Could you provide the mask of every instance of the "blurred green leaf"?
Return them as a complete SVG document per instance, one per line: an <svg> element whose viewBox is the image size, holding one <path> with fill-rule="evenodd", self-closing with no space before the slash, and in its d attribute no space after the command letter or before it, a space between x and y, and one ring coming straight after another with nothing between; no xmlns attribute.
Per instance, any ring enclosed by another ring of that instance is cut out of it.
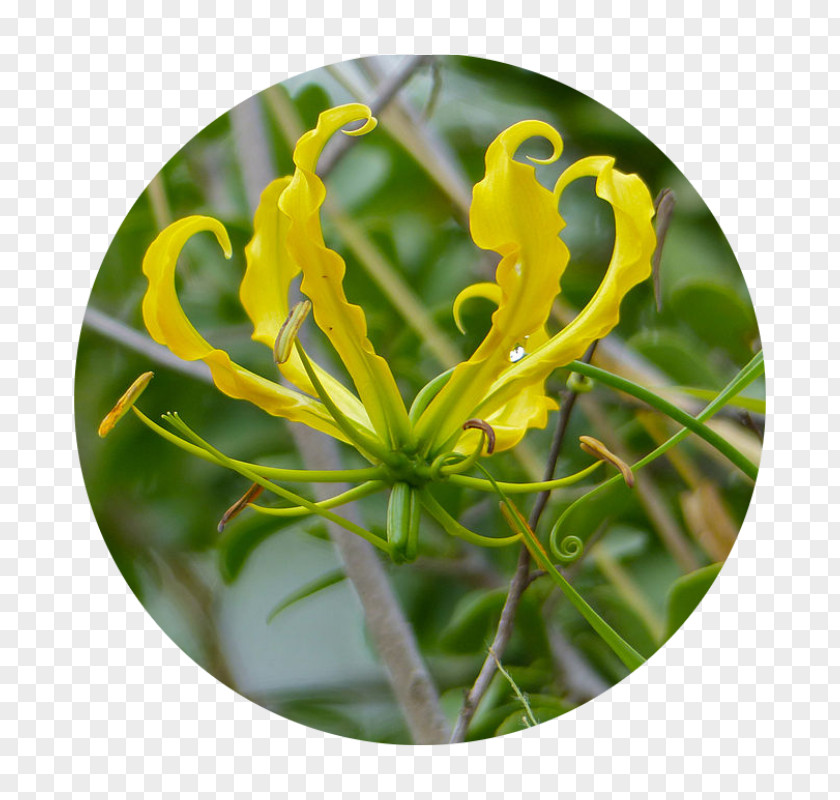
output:
<svg viewBox="0 0 840 800"><path fill-rule="evenodd" d="M307 583L299 589L286 597L281 601L271 610L267 616L267 622L270 623L276 616L296 603L332 586L337 584L344 580L346 576L343 570L333 570Z"/></svg>
<svg viewBox="0 0 840 800"><path fill-rule="evenodd" d="M667 641L685 622L699 604L714 582L722 567L722 563L717 563L702 568L678 579L672 586L668 599L666 628L665 637Z"/></svg>
<svg viewBox="0 0 840 800"><path fill-rule="evenodd" d="M546 722L568 712L573 709L573 705L562 699L548 694L529 694L528 699L531 709L539 724ZM495 735L500 736L521 731L530 727L527 720L526 712L521 707L516 711L511 712L496 729Z"/></svg>
<svg viewBox="0 0 840 800"><path fill-rule="evenodd" d="M267 539L286 530L299 520L292 518L269 518L255 515L247 518L240 518L228 528L219 541L219 561L222 577L228 583L235 581L251 554Z"/></svg>
<svg viewBox="0 0 840 800"><path fill-rule="evenodd" d="M734 361L742 363L748 360L752 354L751 342L758 337L756 318L748 302L743 299L733 287L701 278L692 278L679 283L674 290L670 301L674 313L706 344L702 347L698 346L697 351L701 357L708 358L708 345L716 346L727 352ZM696 381L679 381L691 384Z"/></svg>
<svg viewBox="0 0 840 800"><path fill-rule="evenodd" d="M708 359L708 352L699 348L697 342L674 330L660 329L640 331L627 341L628 346L646 358L676 383L715 388L725 384L724 377Z"/></svg>
<svg viewBox="0 0 840 800"><path fill-rule="evenodd" d="M491 591L483 589L474 591L463 597L454 610L451 619L440 635L439 643L442 649L454 653L471 653L482 649L495 628L507 595L507 586Z"/></svg>

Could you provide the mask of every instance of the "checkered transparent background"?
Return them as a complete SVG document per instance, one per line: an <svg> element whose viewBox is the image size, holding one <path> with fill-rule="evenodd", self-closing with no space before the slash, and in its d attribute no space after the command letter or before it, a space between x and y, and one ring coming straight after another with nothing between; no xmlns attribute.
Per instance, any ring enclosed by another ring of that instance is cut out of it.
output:
<svg viewBox="0 0 840 800"><path fill-rule="evenodd" d="M840 25L825 2L708 2L689 4L692 17L666 16L665 2L305 2L233 2L53 3L4 1L2 15L2 321L2 583L0 795L4 797L297 798L384 796L533 797L546 792L587 797L836 797L840 791L840 701L829 687L840 679L840 592L828 578L840 574L840 537L828 490L840 482L837 449L840 414L830 412L829 397L840 392L829 361L837 355L840 278L829 272L829 253L840 251L840 238L828 219L840 216L830 144L838 141L839 72ZM340 739L286 722L233 693L191 662L157 627L130 592L97 531L74 450L72 407L74 350L89 292L102 256L125 213L154 174L191 136L232 105L290 75L357 55L415 52L466 53L509 61L567 82L621 114L659 145L692 181L718 218L738 256L757 307L768 362L771 414L759 486L738 543L716 586L681 632L629 679L575 712L521 735L456 747L400 748Z"/></svg>

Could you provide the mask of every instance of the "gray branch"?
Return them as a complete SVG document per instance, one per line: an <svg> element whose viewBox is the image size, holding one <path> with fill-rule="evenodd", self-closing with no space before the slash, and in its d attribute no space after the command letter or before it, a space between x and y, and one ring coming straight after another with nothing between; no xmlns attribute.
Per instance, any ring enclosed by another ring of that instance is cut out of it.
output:
<svg viewBox="0 0 840 800"><path fill-rule="evenodd" d="M402 612L379 557L372 546L354 534L328 522L327 527L349 580L361 602L366 625L384 666L390 685L416 744L438 744L447 742L450 727L441 710L437 690L422 658L412 629ZM290 428L306 468L317 470L337 469L341 463L337 447L333 441L299 424L290 424ZM326 485L316 484L314 489L320 500L345 487L334 484ZM361 525L356 505L350 505L343 510L343 516Z"/></svg>
<svg viewBox="0 0 840 800"><path fill-rule="evenodd" d="M366 625L384 666L388 679L415 743L430 744L447 742L449 727L440 706L437 690L420 653L412 628L403 614L380 560L371 544L329 522L327 527L349 580L361 602ZM249 201L254 209L263 187L274 175L261 107L258 102L245 102L232 111L232 124ZM291 424L290 429L306 468L317 470L335 469L341 464L335 442L298 424ZM422 63L410 58L406 67L397 72L388 87L389 94L374 104L382 108ZM341 487L316 485L315 490L321 500ZM346 517L360 524L356 507L350 505L345 511Z"/></svg>

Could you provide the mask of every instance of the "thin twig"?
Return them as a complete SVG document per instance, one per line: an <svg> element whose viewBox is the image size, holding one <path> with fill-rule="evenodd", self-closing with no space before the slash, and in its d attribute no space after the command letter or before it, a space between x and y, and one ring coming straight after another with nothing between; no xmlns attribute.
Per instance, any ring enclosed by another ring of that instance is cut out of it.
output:
<svg viewBox="0 0 840 800"><path fill-rule="evenodd" d="M468 177L449 146L403 98L397 97L393 103L382 112L380 121L392 136L427 173L451 200L461 221L467 222L471 202L472 186ZM384 81L377 59L372 58L354 62L376 90ZM335 68L333 73L337 79L343 82L348 90L360 100L364 100L368 93L365 87L352 79L349 70Z"/></svg>
<svg viewBox="0 0 840 800"><path fill-rule="evenodd" d="M440 744L447 740L449 726L441 710L436 687L424 662L410 624L402 612L399 600L394 593L379 557L369 543L327 522L327 528L341 560L343 568L361 603L366 626L384 667L387 677L415 744ZM306 468L318 470L333 469L341 462L337 448L333 441L301 425L294 424L289 426ZM317 484L312 487L319 499L335 489L335 484L328 486ZM356 506L348 506L344 514L351 520L358 521Z"/></svg>
<svg viewBox="0 0 840 800"><path fill-rule="evenodd" d="M496 659L494 655L501 656L510 640L513 630L515 616L524 591L529 584L531 558L527 548L523 546L520 552L516 570L510 584L495 635L487 656L473 686L465 696L450 742L454 743L464 741L469 725L482 698L488 689L496 670ZM564 394L560 412L543 478L547 481L553 478L568 428L570 418L578 394L567 389ZM552 493L548 490L539 494L529 518L529 525L534 531ZM587 363L591 360L598 342L594 342L581 360Z"/></svg>
<svg viewBox="0 0 840 800"><path fill-rule="evenodd" d="M206 383L213 383L209 368L203 362L183 360L174 355L171 351L155 342L148 336L111 317L99 309L89 306L85 314L83 325L137 353L165 367Z"/></svg>

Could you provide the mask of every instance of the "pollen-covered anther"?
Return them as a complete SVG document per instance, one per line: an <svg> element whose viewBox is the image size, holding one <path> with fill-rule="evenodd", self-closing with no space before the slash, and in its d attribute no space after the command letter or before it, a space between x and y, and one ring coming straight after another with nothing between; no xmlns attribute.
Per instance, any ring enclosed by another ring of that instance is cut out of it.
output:
<svg viewBox="0 0 840 800"><path fill-rule="evenodd" d="M310 300L304 300L294 306L280 328L274 344L274 359L276 364L283 364L289 359L299 332L312 307Z"/></svg>
<svg viewBox="0 0 840 800"><path fill-rule="evenodd" d="M254 482L242 497L238 500L225 512L220 521L217 528L219 533L223 532L224 528L228 523L242 512L249 504L253 502L260 496L263 491L263 486Z"/></svg>
<svg viewBox="0 0 840 800"><path fill-rule="evenodd" d="M494 452L496 440L495 432L491 425L484 420L474 418L466 421L462 427L464 430L477 429L484 432L486 439L486 451L489 456Z"/></svg>
<svg viewBox="0 0 840 800"><path fill-rule="evenodd" d="M155 373L148 371L139 376L119 399L115 405L102 421L99 426L98 431L98 435L102 438L108 435L118 422L131 408L148 385Z"/></svg>
<svg viewBox="0 0 840 800"><path fill-rule="evenodd" d="M613 453L599 440L591 436L583 435L579 437L581 449L586 453L600 460L610 463L618 469L621 473L627 486L632 488L635 484L635 478L630 466L619 457Z"/></svg>

